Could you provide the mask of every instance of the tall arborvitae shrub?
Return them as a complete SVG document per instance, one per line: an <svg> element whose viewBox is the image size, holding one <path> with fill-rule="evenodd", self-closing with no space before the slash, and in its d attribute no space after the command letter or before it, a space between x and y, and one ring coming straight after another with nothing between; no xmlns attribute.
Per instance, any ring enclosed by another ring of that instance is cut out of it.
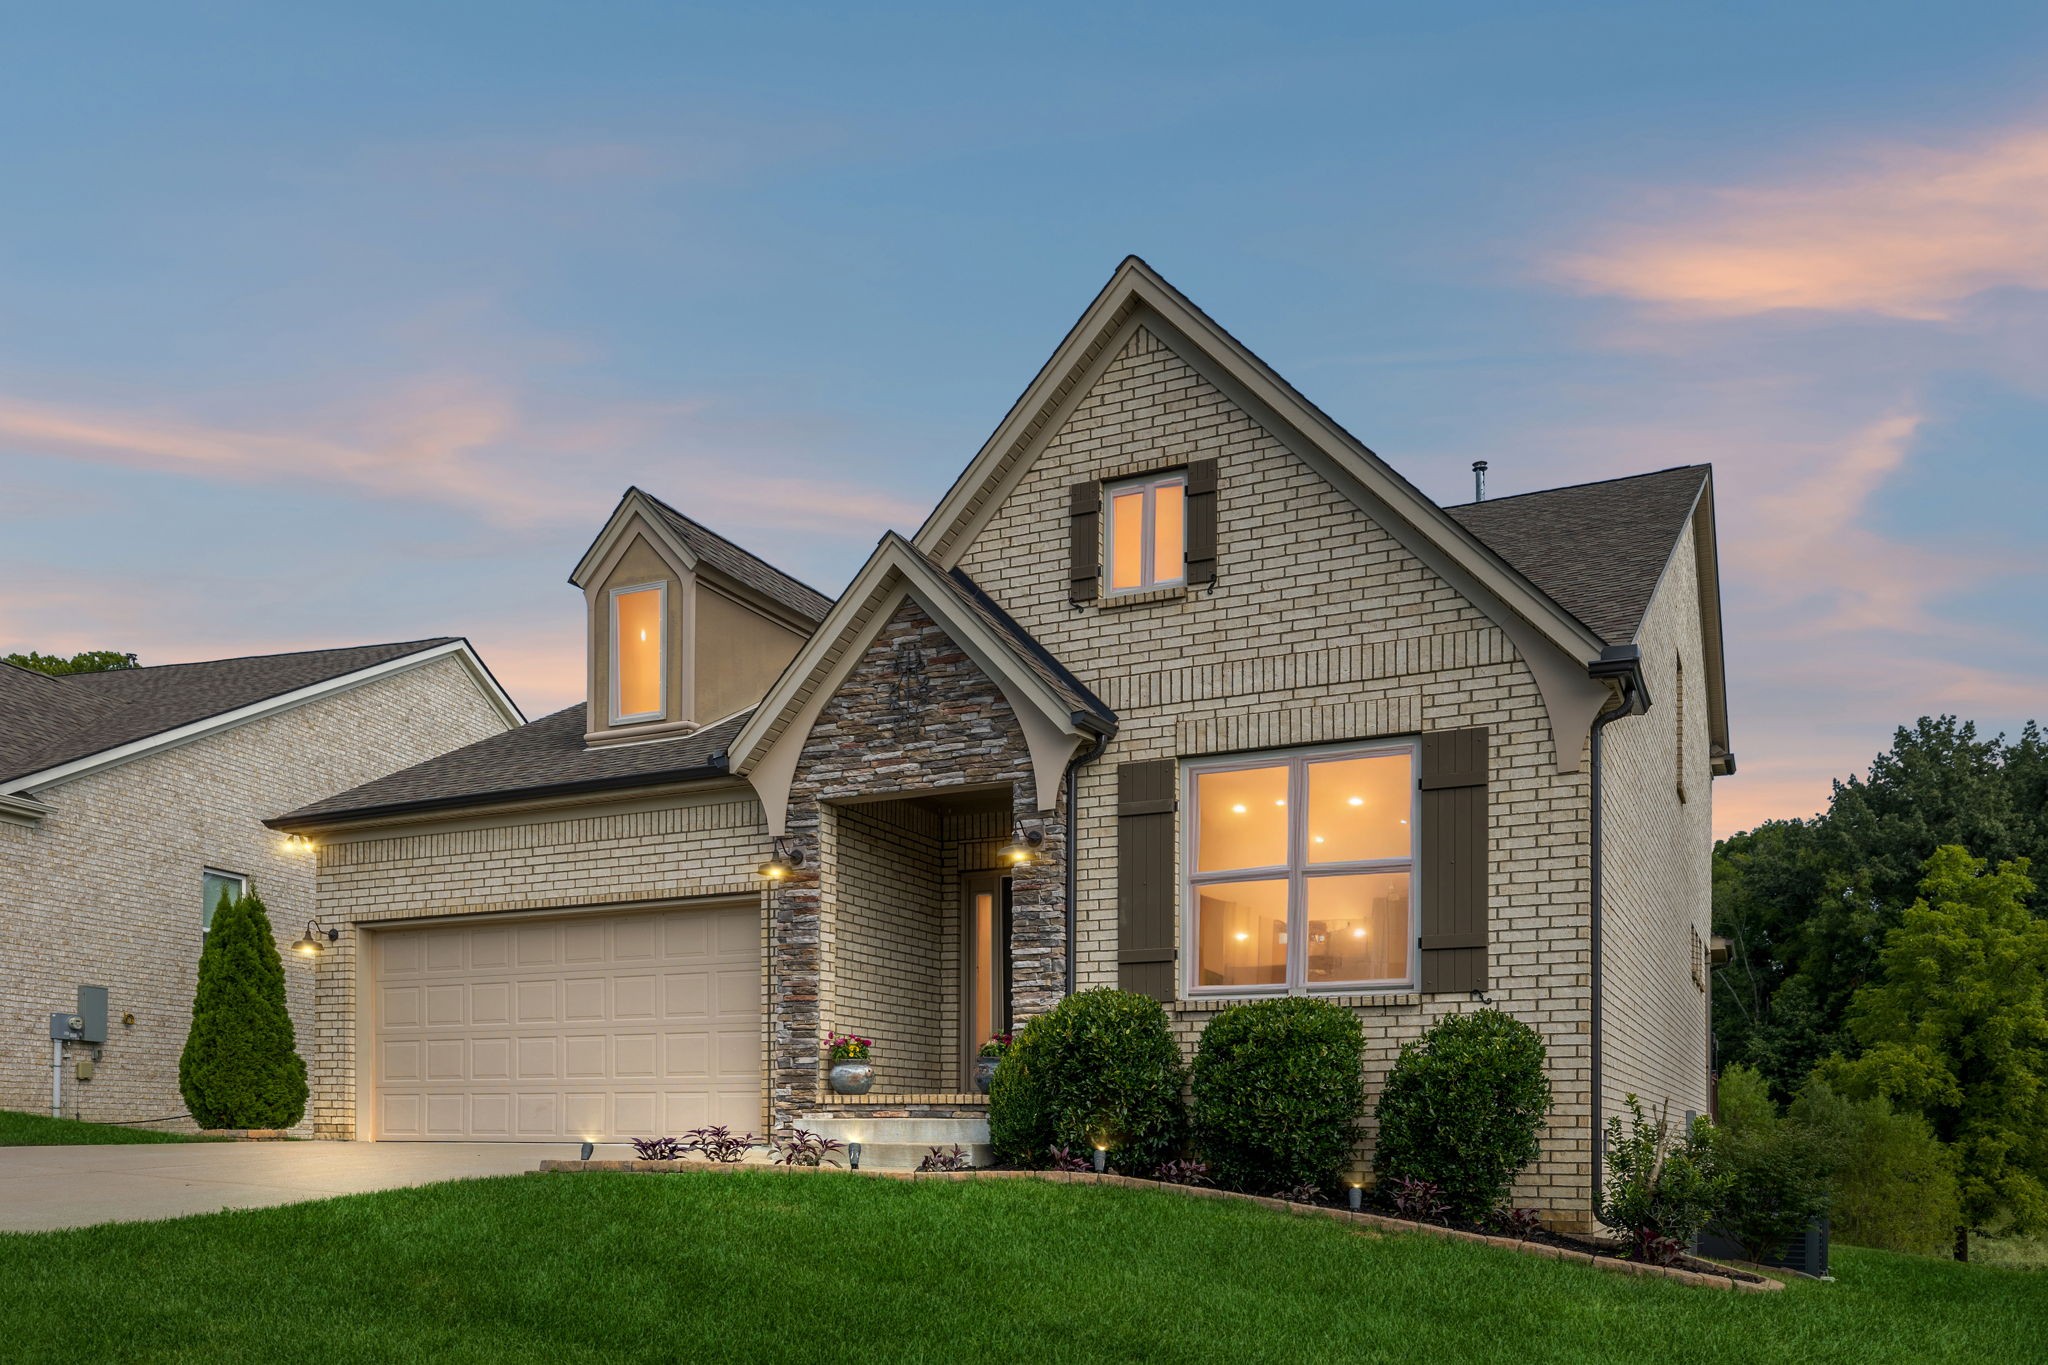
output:
<svg viewBox="0 0 2048 1365"><path fill-rule="evenodd" d="M305 1066L295 1047L294 1029L286 1005L283 967L265 907L253 892L231 902L224 893L201 953L192 1023L179 1068L180 1088L192 1117L204 1128L281 1129L300 1121L308 1096Z"/></svg>

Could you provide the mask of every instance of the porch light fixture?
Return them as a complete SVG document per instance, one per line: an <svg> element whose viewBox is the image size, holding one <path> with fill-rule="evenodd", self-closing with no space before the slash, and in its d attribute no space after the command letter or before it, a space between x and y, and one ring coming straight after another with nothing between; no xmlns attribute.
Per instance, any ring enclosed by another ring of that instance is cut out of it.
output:
<svg viewBox="0 0 2048 1365"><path fill-rule="evenodd" d="M757 868L757 875L771 882L779 882L793 875L797 869L803 866L804 857L801 849L792 843L787 845L780 835L774 839L773 850L770 857Z"/></svg>
<svg viewBox="0 0 2048 1365"><path fill-rule="evenodd" d="M998 849L997 856L999 861L1008 866L1025 866L1039 862L1041 848L1045 837L1043 829L1037 828L1026 830L1019 827L1015 839Z"/></svg>
<svg viewBox="0 0 2048 1365"><path fill-rule="evenodd" d="M300 956L310 958L317 957L323 950L325 945L321 936L324 931L325 942L338 941L339 933L337 929L319 930L315 921L309 920L305 934L294 946L295 950Z"/></svg>

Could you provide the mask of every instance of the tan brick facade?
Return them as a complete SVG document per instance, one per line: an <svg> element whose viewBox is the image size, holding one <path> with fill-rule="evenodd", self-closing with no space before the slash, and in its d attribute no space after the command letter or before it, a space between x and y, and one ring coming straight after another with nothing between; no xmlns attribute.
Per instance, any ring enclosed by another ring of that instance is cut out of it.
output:
<svg viewBox="0 0 2048 1365"><path fill-rule="evenodd" d="M260 821L502 730L505 722L454 657L442 658L182 745L46 787L37 794L52 813L33 826L0 825L0 1028L0 1107L47 1112L50 1096L49 1013L69 1012L79 983L109 988L110 1036L89 1082L77 1083L66 1067L64 1110L92 1120L155 1119L184 1113L177 1080L202 942L201 875L209 867L248 875L265 901L281 948L299 939L315 909L313 855L291 849ZM288 997L302 1052L311 1052L314 968L287 952Z"/></svg>

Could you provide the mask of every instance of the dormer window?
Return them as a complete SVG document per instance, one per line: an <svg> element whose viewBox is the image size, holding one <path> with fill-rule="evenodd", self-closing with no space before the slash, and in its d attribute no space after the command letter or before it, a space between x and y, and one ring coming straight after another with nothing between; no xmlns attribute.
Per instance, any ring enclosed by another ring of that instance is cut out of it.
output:
<svg viewBox="0 0 2048 1365"><path fill-rule="evenodd" d="M666 618L666 584L660 582L615 588L610 592L612 657L611 721L615 724L663 718L667 710L664 625Z"/></svg>
<svg viewBox="0 0 2048 1365"><path fill-rule="evenodd" d="M1107 564L1109 592L1113 594L1140 592L1183 585L1186 577L1186 471L1110 483L1104 490L1108 505Z"/></svg>

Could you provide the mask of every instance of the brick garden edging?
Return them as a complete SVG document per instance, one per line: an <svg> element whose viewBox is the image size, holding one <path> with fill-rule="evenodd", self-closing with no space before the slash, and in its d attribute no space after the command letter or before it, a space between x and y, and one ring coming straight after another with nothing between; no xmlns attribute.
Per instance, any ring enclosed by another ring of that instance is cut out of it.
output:
<svg viewBox="0 0 2048 1365"><path fill-rule="evenodd" d="M871 1170L678 1160L653 1161L617 1159L569 1160L542 1160L539 1173L638 1173L768 1171L797 1175L842 1175L901 1180L960 1181L983 1179L1035 1179L1067 1183L1115 1185L1191 1197L1247 1202L1294 1215L1320 1217L1374 1231L1413 1233L1473 1243L1590 1266L1616 1273L1663 1278L1697 1286L1747 1292L1774 1292L1784 1289L1783 1282L1765 1276L1753 1281L1648 1264L1550 1245L1413 1222L1374 1213L1292 1202L1279 1199L1112 1174L1018 1170L981 1170L954 1172Z"/></svg>

